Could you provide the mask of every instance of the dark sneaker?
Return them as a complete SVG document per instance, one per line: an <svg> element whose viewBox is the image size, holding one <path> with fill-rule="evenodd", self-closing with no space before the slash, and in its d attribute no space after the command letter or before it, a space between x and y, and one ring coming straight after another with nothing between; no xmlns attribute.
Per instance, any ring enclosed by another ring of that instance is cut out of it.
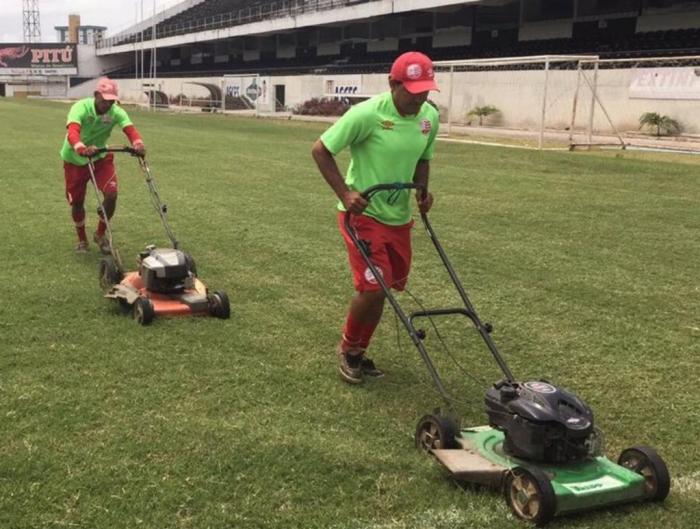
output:
<svg viewBox="0 0 700 529"><path fill-rule="evenodd" d="M108 255L111 253L111 249L109 243L107 239L104 235L100 237L95 231L93 239L98 246L100 250L103 254Z"/></svg>
<svg viewBox="0 0 700 529"><path fill-rule="evenodd" d="M384 376L384 372L377 368L374 363L371 359L363 356L360 362L360 368L363 375L374 378L380 378Z"/></svg>
<svg viewBox="0 0 700 529"><path fill-rule="evenodd" d="M84 254L88 252L88 242L86 241L79 241L79 242L75 249L75 252L80 254Z"/></svg>
<svg viewBox="0 0 700 529"><path fill-rule="evenodd" d="M346 382L352 384L359 384L363 382L361 363L362 358L361 355L353 355L341 352L338 353L339 361L339 370L341 378Z"/></svg>

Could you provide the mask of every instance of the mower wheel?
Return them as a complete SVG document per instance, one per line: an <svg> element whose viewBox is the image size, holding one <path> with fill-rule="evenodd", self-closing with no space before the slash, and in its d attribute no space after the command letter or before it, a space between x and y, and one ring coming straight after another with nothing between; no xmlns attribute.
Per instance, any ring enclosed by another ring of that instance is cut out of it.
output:
<svg viewBox="0 0 700 529"><path fill-rule="evenodd" d="M184 252L185 261L188 271L191 272L192 276L197 277L197 270L195 261L191 254L187 252Z"/></svg>
<svg viewBox="0 0 700 529"><path fill-rule="evenodd" d="M506 473L504 493L506 501L515 516L523 520L533 523L538 526L543 526L553 519L556 509L556 497L551 483L545 472L537 468L515 467Z"/></svg>
<svg viewBox="0 0 700 529"><path fill-rule="evenodd" d="M666 464L654 449L648 446L640 445L624 449L618 459L618 464L634 472L643 476L645 480L645 499L649 501L663 501L668 495L670 488L670 476Z"/></svg>
<svg viewBox="0 0 700 529"><path fill-rule="evenodd" d="M227 294L221 290L215 290L209 297L209 311L211 315L223 319L228 319L230 316L230 303Z"/></svg>
<svg viewBox="0 0 700 529"><path fill-rule="evenodd" d="M123 279L123 275L119 270L114 260L111 256L101 258L99 269L99 279L102 290L106 292L111 289L113 285L117 284Z"/></svg>
<svg viewBox="0 0 700 529"><path fill-rule="evenodd" d="M433 449L451 449L460 447L456 439L458 435L458 427L455 421L450 417L442 415L433 415L429 414L421 418L417 425L414 439L416 447L425 451L429 451Z"/></svg>
<svg viewBox="0 0 700 529"><path fill-rule="evenodd" d="M153 320L155 316L155 311L152 302L147 298L140 297L136 301L133 306L134 317L138 323L142 325L146 325L150 324Z"/></svg>

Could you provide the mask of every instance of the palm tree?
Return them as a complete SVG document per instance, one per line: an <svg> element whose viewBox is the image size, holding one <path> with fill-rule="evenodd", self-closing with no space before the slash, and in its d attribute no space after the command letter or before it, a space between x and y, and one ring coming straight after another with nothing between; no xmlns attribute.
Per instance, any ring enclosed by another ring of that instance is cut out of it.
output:
<svg viewBox="0 0 700 529"><path fill-rule="evenodd" d="M662 131L666 134L672 134L680 132L681 127L679 122L667 116L652 112L643 113L639 120L640 124L640 129L645 126L656 127L656 136L658 137L662 135Z"/></svg>
<svg viewBox="0 0 700 529"><path fill-rule="evenodd" d="M482 126L483 122L483 118L488 116L499 112L499 109L494 106L490 105L484 106L478 106L471 110L468 114L470 116L478 116L479 120L479 126Z"/></svg>

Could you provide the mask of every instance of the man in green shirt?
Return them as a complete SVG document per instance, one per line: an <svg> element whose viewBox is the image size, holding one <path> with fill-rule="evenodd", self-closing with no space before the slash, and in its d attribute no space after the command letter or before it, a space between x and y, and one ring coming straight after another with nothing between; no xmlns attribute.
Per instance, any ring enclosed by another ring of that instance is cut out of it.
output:
<svg viewBox="0 0 700 529"><path fill-rule="evenodd" d="M369 243L372 262L378 268L387 284L397 290L404 290L409 273L411 257L410 231L412 227L410 193L406 190L390 200L385 192L375 195L369 204L360 193L374 184L415 182L424 186L416 195L419 210L426 213L432 206L433 196L427 191L430 161L433 157L435 139L439 125L438 112L427 101L429 90L437 90L431 59L419 52L407 52L398 57L392 67L389 79L390 91L376 96L353 107L322 135L314 144L312 154L325 180L340 199L338 221L348 252L356 293L351 302L338 350L340 375L347 383L360 384L365 376L380 377L384 375L365 354L382 314L385 295L344 228L344 211L352 213L352 225L360 239ZM346 147L350 148L351 160L346 176L342 176L333 157Z"/></svg>
<svg viewBox="0 0 700 529"><path fill-rule="evenodd" d="M99 78L93 97L83 99L75 103L70 109L67 120L67 133L60 152L61 157L64 162L64 173L66 197L71 207L71 213L78 237L77 252L84 253L89 248L85 228L85 216L84 203L86 188L90 178L88 167L89 157L94 163L96 184L103 195L103 208L109 220L115 212L117 196L117 177L111 153L98 153L99 148L104 148L113 128L118 125L127 137L135 150L142 155L146 153L142 139L126 112L118 103L118 87L116 82L107 78ZM110 248L105 236L106 226L100 210L100 219L93 239L103 253L110 253Z"/></svg>

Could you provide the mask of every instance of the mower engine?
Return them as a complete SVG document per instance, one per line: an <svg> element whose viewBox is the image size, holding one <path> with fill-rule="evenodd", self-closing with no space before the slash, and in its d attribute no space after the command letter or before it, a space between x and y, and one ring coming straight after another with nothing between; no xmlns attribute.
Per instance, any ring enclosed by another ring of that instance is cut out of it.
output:
<svg viewBox="0 0 700 529"><path fill-rule="evenodd" d="M149 291L161 293L172 293L193 287L193 277L190 260L185 253L177 249L159 248L148 246L145 251L139 253L139 273L146 287Z"/></svg>
<svg viewBox="0 0 700 529"><path fill-rule="evenodd" d="M487 391L485 399L490 425L504 432L505 437L504 448L505 452L512 456L537 462L561 464L582 460L596 452L597 436L594 428L592 411L583 401L574 395L545 381L529 381L524 383L500 381Z"/></svg>

